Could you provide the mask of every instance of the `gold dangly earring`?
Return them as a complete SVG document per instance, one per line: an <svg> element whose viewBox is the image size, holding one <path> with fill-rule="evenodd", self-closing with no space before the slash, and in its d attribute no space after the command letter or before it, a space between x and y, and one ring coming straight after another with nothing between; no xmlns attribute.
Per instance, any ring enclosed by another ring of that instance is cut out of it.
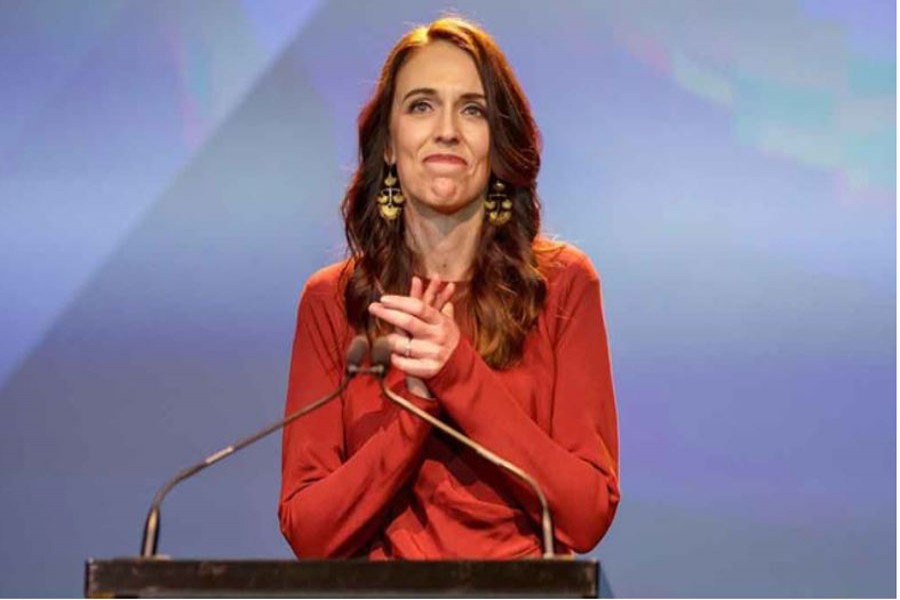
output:
<svg viewBox="0 0 900 600"><path fill-rule="evenodd" d="M383 219L387 221L393 221L397 219L401 212L405 199L400 188L397 186L398 180L396 174L396 169L395 165L388 165L387 174L383 182L384 186L377 198L378 209Z"/></svg>
<svg viewBox="0 0 900 600"><path fill-rule="evenodd" d="M491 187L491 191L488 195L484 203L485 208L489 222L493 225L501 226L511 219L512 202L505 192L506 187L504 183L498 179L495 179Z"/></svg>

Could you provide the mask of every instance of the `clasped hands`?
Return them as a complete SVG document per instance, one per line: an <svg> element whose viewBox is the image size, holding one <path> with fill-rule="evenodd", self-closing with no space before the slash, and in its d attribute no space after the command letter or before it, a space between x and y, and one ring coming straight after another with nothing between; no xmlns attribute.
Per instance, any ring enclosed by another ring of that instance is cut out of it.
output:
<svg viewBox="0 0 900 600"><path fill-rule="evenodd" d="M450 301L455 290L454 282L443 284L439 277L434 276L426 287L420 278L413 276L409 296L385 295L368 306L369 312L374 316L394 326L396 330L387 337L392 352L391 365L407 374L407 384L410 390L420 396L430 397L422 380L435 376L445 364L459 343L460 331L454 320L454 307Z"/></svg>

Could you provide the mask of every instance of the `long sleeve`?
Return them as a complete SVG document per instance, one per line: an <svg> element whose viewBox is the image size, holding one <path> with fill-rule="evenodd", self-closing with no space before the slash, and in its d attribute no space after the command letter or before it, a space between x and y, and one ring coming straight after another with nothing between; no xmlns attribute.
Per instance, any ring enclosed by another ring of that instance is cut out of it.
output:
<svg viewBox="0 0 900 600"><path fill-rule="evenodd" d="M356 378L341 397L292 423L283 433L282 486L278 512L282 532L298 557L348 557L360 554L378 529L394 497L415 469L421 458L421 449L430 431L430 425L388 403L381 407L381 392L373 378ZM338 386L343 370L343 351L351 336L336 298L334 279L319 273L306 287L299 305L288 387L286 413L290 413L328 393ZM347 446L343 412L346 404L358 400L378 404L377 423L362 444L352 452ZM429 412L437 413L437 404L407 394L403 385L399 383L392 388Z"/></svg>
<svg viewBox="0 0 900 600"><path fill-rule="evenodd" d="M587 552L596 545L611 524L619 500L617 423L609 354L602 312L599 280L588 259L580 254L581 259L570 263L556 284L560 288L558 302L547 311L548 329L551 333L555 366L549 432L539 426L516 400L501 379L483 360L464 337L444 367L428 384L444 409L466 433L502 457L521 467L535 478L547 497L554 520L556 538L577 552ZM530 487L510 476L509 488L534 521L540 521L539 505Z"/></svg>

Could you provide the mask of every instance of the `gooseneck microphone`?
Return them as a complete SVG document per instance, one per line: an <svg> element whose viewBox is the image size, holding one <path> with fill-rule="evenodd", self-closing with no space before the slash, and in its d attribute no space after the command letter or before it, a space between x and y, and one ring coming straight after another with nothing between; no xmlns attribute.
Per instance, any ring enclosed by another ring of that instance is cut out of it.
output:
<svg viewBox="0 0 900 600"><path fill-rule="evenodd" d="M522 469L493 453L477 442L424 411L389 389L385 384L385 376L390 367L391 350L386 337L380 337L375 340L372 349L372 366L371 371L379 377L382 390L387 397L403 408L419 417L471 449L491 463L507 471L525 482L532 488L540 503L542 511L543 558L555 558L552 520L547 501L543 492L535 480Z"/></svg>
<svg viewBox="0 0 900 600"><path fill-rule="evenodd" d="M345 357L346 368L340 384L334 391L294 412L288 416L273 423L256 433L214 453L199 463L183 469L161 487L155 496L145 522L141 547L141 558L156 558L158 543L160 519L160 506L167 493L177 484L249 445L286 426L300 417L309 413L325 404L342 393L352 378L361 373L383 373L383 368L365 368L360 365L369 349L369 342L363 334L354 338L348 347Z"/></svg>

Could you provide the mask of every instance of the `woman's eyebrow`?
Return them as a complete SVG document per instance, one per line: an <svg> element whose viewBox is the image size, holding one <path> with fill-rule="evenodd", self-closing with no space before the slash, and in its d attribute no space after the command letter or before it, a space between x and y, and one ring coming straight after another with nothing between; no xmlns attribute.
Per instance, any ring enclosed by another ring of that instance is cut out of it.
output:
<svg viewBox="0 0 900 600"><path fill-rule="evenodd" d="M411 90L404 95L401 102L405 102L410 97L414 95L437 96L438 92L433 88L429 88L420 87ZM460 98L463 100L467 100L476 99L484 101L485 99L485 95L477 92L469 92L461 95Z"/></svg>
<svg viewBox="0 0 900 600"><path fill-rule="evenodd" d="M414 95L420 94L430 96L437 96L437 91L433 88L416 88L411 90L405 94L402 100L403 101Z"/></svg>

